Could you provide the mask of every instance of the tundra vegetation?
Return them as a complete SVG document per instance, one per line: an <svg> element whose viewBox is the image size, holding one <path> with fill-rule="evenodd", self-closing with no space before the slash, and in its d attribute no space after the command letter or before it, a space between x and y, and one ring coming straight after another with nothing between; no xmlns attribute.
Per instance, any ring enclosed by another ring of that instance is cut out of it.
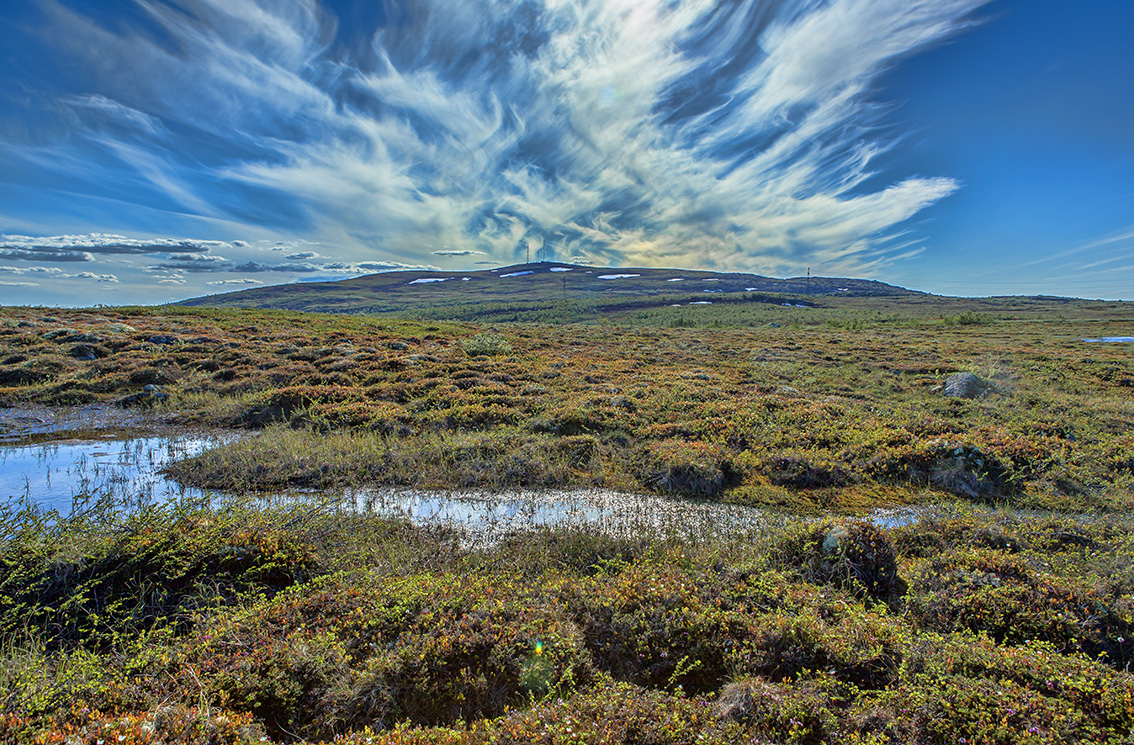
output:
<svg viewBox="0 0 1134 745"><path fill-rule="evenodd" d="M0 741L110 743L290 741L376 743L992 743L1131 742L1134 730L1134 557L1130 505L1134 483L1134 366L1127 347L1080 340L1130 334L1126 305L1045 299L958 301L921 297L825 299L812 309L759 304L614 309L592 323L547 325L184 308L0 309L0 406L132 406L167 426L249 429L251 435L172 466L175 477L226 496L119 511L108 505L65 516L11 501L0 519ZM467 542L459 533L343 509L333 490L362 484L432 487L603 487L769 507L766 526L746 535L613 535L578 527L531 531L492 543ZM875 507L913 504L926 510L914 524L881 529L856 517ZM946 379L959 371L976 374L970 397L944 395ZM271 499L295 488L321 490L321 497Z"/></svg>

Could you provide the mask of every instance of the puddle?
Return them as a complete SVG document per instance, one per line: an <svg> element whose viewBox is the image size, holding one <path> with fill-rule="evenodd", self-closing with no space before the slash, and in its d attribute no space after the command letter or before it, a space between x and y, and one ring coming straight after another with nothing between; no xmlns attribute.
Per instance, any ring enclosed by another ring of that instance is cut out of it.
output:
<svg viewBox="0 0 1134 745"><path fill-rule="evenodd" d="M417 525L441 526L459 530L472 541L493 541L511 533L553 526L592 526L614 535L700 535L751 532L765 523L765 514L761 509L601 490L439 491L375 488L351 490L341 494L279 494L256 498L266 500L329 496L351 509L365 510L386 516L405 518ZM124 507L168 501L184 497L202 498L208 493L178 484L160 473L168 464L200 453L225 441L230 435L142 436L124 439L107 432L99 438L68 439L36 444L0 445L0 501L29 501L65 515L84 502L102 499Z"/></svg>
<svg viewBox="0 0 1134 745"><path fill-rule="evenodd" d="M500 492L463 491L456 492L391 489L360 489L348 493L346 501L357 509L372 511L379 515L404 518L417 525L445 527L461 531L472 541L491 541L505 535L546 527L590 527L615 536L678 536L690 538L751 533L768 524L768 514L758 508L685 500L654 495L620 493L606 490L519 490Z"/></svg>
<svg viewBox="0 0 1134 745"><path fill-rule="evenodd" d="M1092 343L1134 343L1134 337L1104 337L1100 338L1085 338L1081 341Z"/></svg>
<svg viewBox="0 0 1134 745"><path fill-rule="evenodd" d="M368 488L336 493L285 493L255 497L269 503L273 501L328 497L346 508L406 519L417 525L456 529L472 543L493 543L504 536L547 527L589 527L617 536L676 536L689 539L751 535L788 517L759 508L605 490L558 490L456 491ZM210 493L178 484L160 473L168 464L198 454L235 436L231 432L213 435L189 434L124 438L106 431L97 437L0 446L0 503L30 502L65 516L80 506L97 501L125 508L186 498L207 498ZM887 528L913 524L924 516L923 508L879 509L863 518Z"/></svg>
<svg viewBox="0 0 1134 745"><path fill-rule="evenodd" d="M167 501L180 497L204 496L199 490L184 487L161 475L160 470L174 461L195 455L221 442L218 438L195 435L109 439L116 436L108 434L105 439L58 440L53 442L0 447L0 501L28 500L43 508L67 514L81 502L109 498L126 507L153 502Z"/></svg>
<svg viewBox="0 0 1134 745"><path fill-rule="evenodd" d="M923 506L904 506L896 507L876 508L862 518L880 528L888 529L912 526L929 516L937 514L938 508Z"/></svg>
<svg viewBox="0 0 1134 745"><path fill-rule="evenodd" d="M106 405L90 405L81 407L59 408L32 406L14 408L0 407L0 445L19 445L57 441L64 438L79 440L108 439L125 439L126 433L152 431L162 423L150 413L140 410L128 410Z"/></svg>

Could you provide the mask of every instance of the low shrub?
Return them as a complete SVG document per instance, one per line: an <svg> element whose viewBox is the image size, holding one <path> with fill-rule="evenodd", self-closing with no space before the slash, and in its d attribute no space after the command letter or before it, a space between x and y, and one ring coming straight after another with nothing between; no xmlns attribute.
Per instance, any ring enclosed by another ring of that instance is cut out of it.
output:
<svg viewBox="0 0 1134 745"><path fill-rule="evenodd" d="M943 632L961 629L988 634L994 640L1011 643L1046 641L1065 651L1082 651L1094 656L1102 654L1109 664L1122 667L1134 657L1129 640L1134 639L1134 619L1126 602L1120 597L1109 595L1098 586L1037 569L1030 557L1015 556L987 548L959 547L915 564L910 573L910 590L907 595L908 609L915 621L925 628Z"/></svg>
<svg viewBox="0 0 1134 745"><path fill-rule="evenodd" d="M18 718L0 716L0 740L7 742L32 742L44 745L96 745L103 743L118 745L148 745L159 742L168 745L255 745L265 740L264 731L250 715L175 705L158 707L155 711L123 714L106 714L96 711L78 711L28 731Z"/></svg>
<svg viewBox="0 0 1134 745"><path fill-rule="evenodd" d="M955 633L947 637L925 635L913 647L901 671L901 682L881 697L893 713L901 713L892 727L903 732L902 740L932 743L957 743L961 738L970 743L1005 743L1127 742L1134 727L1134 678L1077 655L1061 655L1050 644L1033 642L1018 646L998 645L986 636Z"/></svg>
<svg viewBox="0 0 1134 745"><path fill-rule="evenodd" d="M893 602L904 589L904 584L898 576L895 550L885 532L869 523L851 519L814 525L792 525L773 541L772 556L780 565L799 569L805 578L814 583L833 585L872 599Z"/></svg>
<svg viewBox="0 0 1134 745"><path fill-rule="evenodd" d="M536 592L506 578L468 577L440 574L392 578L332 576L292 589L276 598L230 616L218 617L198 632L186 649L186 662L198 674L217 701L231 710L254 713L275 737L288 733L309 738L329 738L360 726L385 727L404 720L427 726L500 715L512 704L554 691L565 692L590 679L590 666L577 628L559 608L541 599Z"/></svg>
<svg viewBox="0 0 1134 745"><path fill-rule="evenodd" d="M643 450L636 468L638 480L649 489L661 492L708 499L719 497L727 487L740 483L744 478L728 451L720 445L697 441L673 440L648 442Z"/></svg>
<svg viewBox="0 0 1134 745"><path fill-rule="evenodd" d="M785 486L801 489L808 489L847 485L853 481L851 472L842 464L818 455L785 452L773 455L766 460L762 469L771 483L780 486Z"/></svg>
<svg viewBox="0 0 1134 745"><path fill-rule="evenodd" d="M181 632L190 626L192 613L203 605L231 599L248 592L275 592L309 576L316 570L312 555L281 527L253 519L248 511L214 512L160 505L125 515L112 514L99 517L103 521L94 533L87 517L39 521L27 516L13 518L20 528L0 543L0 633L9 634L31 630L48 649L105 649L145 633L165 628Z"/></svg>
<svg viewBox="0 0 1134 745"><path fill-rule="evenodd" d="M461 347L469 356L485 356L507 354L512 352L512 345L507 339L500 335L489 333L481 333L461 341Z"/></svg>

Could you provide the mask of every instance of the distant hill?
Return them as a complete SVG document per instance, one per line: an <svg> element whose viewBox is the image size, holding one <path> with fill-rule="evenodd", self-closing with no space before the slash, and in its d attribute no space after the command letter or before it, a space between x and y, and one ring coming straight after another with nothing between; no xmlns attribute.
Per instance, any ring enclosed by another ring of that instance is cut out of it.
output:
<svg viewBox="0 0 1134 745"><path fill-rule="evenodd" d="M427 311L432 315L446 315L443 309L452 308L452 317L475 317L477 308L494 308L560 302L597 304L605 308L665 306L678 301L749 302L783 302L783 295L793 295L795 303L810 304L824 296L861 297L912 297L924 294L872 280L820 277L779 279L751 274L645 268L600 268L559 263L542 262L469 272L405 271L381 273L341 281L292 283L193 298L175 304L196 307L252 308L359 314L397 314Z"/></svg>

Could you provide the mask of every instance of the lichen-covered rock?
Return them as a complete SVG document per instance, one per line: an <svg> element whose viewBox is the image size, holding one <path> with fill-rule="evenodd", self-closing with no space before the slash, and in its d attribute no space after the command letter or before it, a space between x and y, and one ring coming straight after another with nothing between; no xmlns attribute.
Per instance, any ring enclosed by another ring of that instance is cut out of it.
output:
<svg viewBox="0 0 1134 745"><path fill-rule="evenodd" d="M971 372L959 372L947 377L942 395L950 397L969 398L975 398L981 395L987 387L987 383Z"/></svg>

